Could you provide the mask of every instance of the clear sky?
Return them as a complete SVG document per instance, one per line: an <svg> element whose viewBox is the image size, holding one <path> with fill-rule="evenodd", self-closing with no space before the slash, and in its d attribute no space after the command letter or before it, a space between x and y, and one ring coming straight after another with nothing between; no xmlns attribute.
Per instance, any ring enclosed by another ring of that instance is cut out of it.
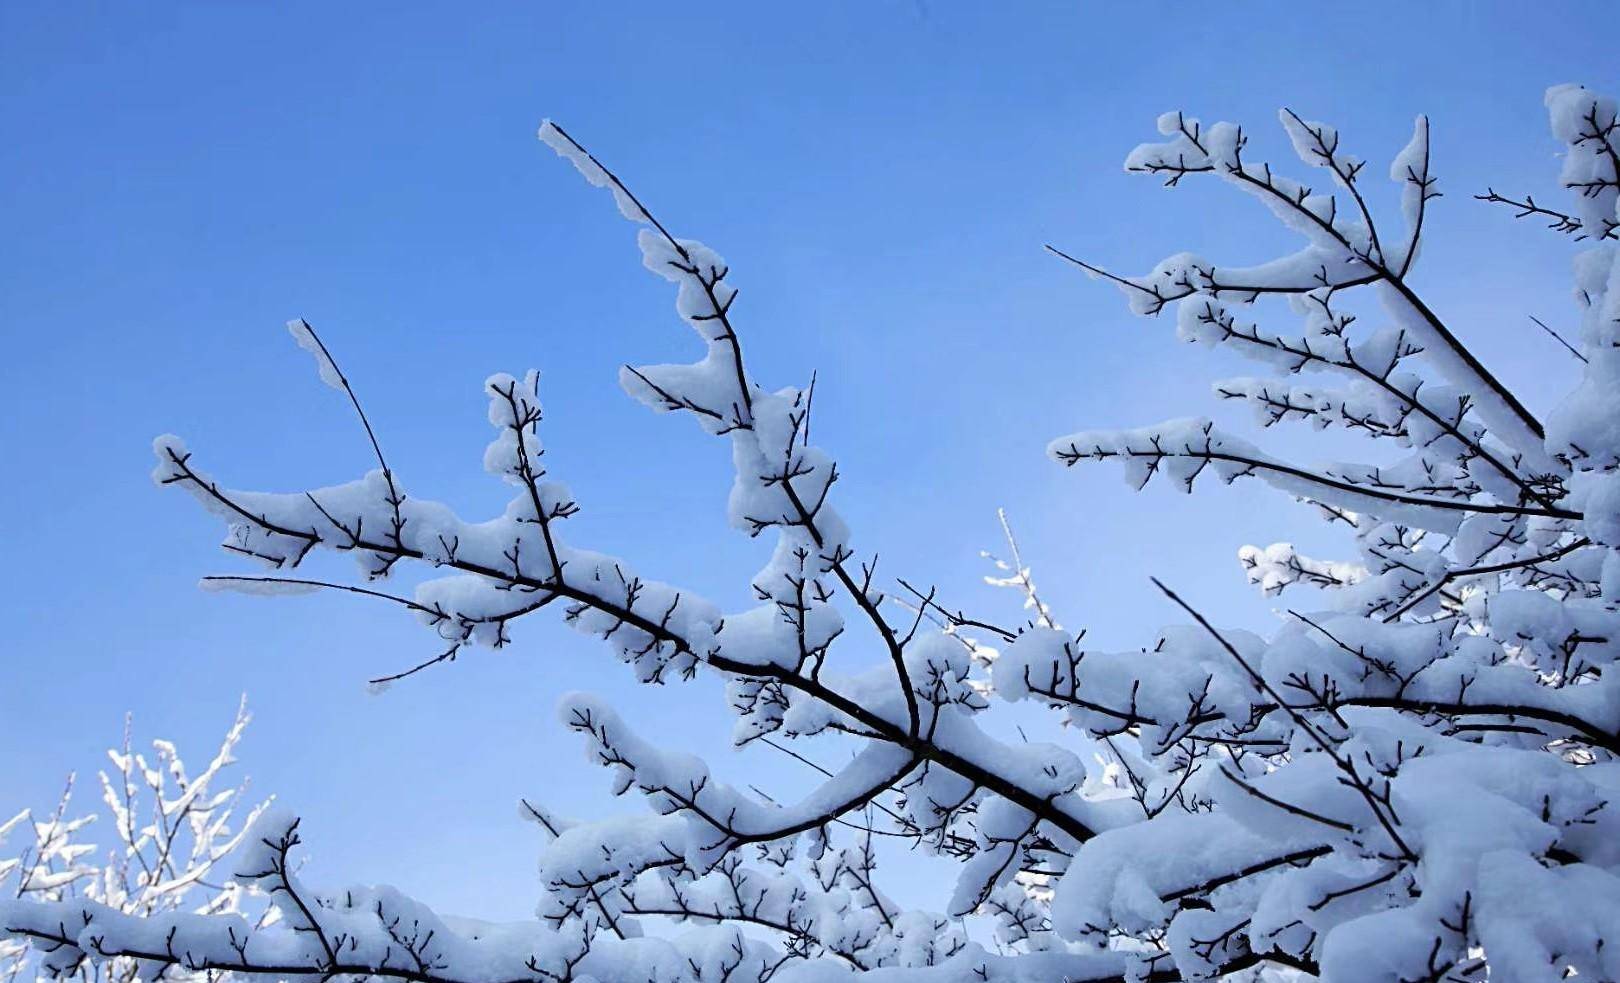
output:
<svg viewBox="0 0 1620 983"><path fill-rule="evenodd" d="M395 610L340 596L262 600L198 592L199 574L243 569L215 547L222 530L186 497L150 485L150 439L173 430L225 484L295 490L348 480L372 466L361 431L281 327L290 316L312 320L355 382L405 487L478 516L500 509L508 490L481 470L487 374L541 368L549 463L584 505L570 537L737 609L767 548L724 527L729 452L686 420L654 417L617 391L617 366L694 355L666 285L641 270L630 226L533 137L540 119L554 117L620 173L676 234L705 240L731 262L750 365L765 386L799 384L819 370L814 437L842 462L837 504L884 572L938 585L951 602L1014 619L1013 601L981 587L980 547L997 547L996 507L1008 508L1042 587L1065 621L1105 647L1139 646L1173 616L1146 578L1161 575L1225 624L1263 627L1276 616L1242 581L1235 549L1291 538L1331 556L1337 538L1256 482L1185 498L1161 487L1135 497L1110 469L1065 472L1042 457L1046 440L1073 430L1203 414L1246 422L1208 395L1212 378L1256 370L1173 342L1171 322L1131 319L1117 294L1041 252L1046 241L1131 273L1185 248L1229 264L1258 261L1293 245L1251 201L1215 185L1167 193L1118 165L1165 109L1248 123L1258 152L1290 157L1273 120L1281 104L1336 124L1364 157L1375 189L1418 112L1430 112L1442 190L1417 286L1481 356L1540 410L1568 378L1569 362L1526 318L1569 326L1567 242L1469 198L1487 185L1557 195L1540 93L1553 82L1615 86L1613 5L1425 4L796 4L82 3L9 0L0 10L0 294L4 541L0 809L49 804L68 769L92 770L132 709L141 735L171 737L202 759L245 691L257 716L241 755L256 784L303 814L317 882L387 881L461 914L513 918L533 906L533 838L512 805L524 794L582 816L622 809L552 715L557 695L580 687L606 693L651 732L707 755L724 776L789 794L802 777L777 760L728 754L713 683L647 692L599 644L543 619L519 625L512 649L480 652L372 698L362 680L425 658L435 640Z"/></svg>

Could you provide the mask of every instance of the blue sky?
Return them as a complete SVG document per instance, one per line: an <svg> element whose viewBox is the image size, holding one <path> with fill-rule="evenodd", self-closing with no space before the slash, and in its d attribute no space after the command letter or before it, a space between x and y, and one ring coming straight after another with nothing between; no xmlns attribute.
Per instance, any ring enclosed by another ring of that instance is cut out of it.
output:
<svg viewBox="0 0 1620 983"><path fill-rule="evenodd" d="M221 530L184 497L149 484L151 437L180 432L206 468L235 487L306 488L353 478L371 466L361 432L280 327L291 316L311 319L352 377L407 488L479 516L501 508L507 489L482 472L485 375L541 368L549 463L583 504L571 541L628 557L642 571L738 608L768 547L725 528L728 451L686 421L651 416L617 391L617 366L693 355L665 284L642 271L629 226L533 137L540 119L553 116L621 174L676 234L703 239L733 263L738 318L757 379L774 388L819 375L815 438L841 460L838 506L886 573L937 584L952 602L1014 618L1012 602L980 586L980 547L998 547L995 508L1008 508L1045 592L1065 621L1110 648L1145 644L1172 615L1146 579L1159 574L1226 624L1264 627L1273 607L1243 585L1236 547L1290 538L1333 556L1334 536L1253 482L1188 498L1160 488L1135 496L1107 469L1064 472L1041 455L1047 439L1078 429L1207 414L1242 421L1208 395L1211 378L1255 370L1173 342L1170 322L1131 319L1118 295L1041 252L1046 241L1128 272L1187 248L1229 264L1262 260L1292 244L1251 202L1214 185L1168 193L1118 167L1166 108L1245 122L1275 161L1288 151L1273 122L1281 104L1337 124L1379 177L1419 112L1430 112L1443 190L1417 281L1426 298L1535 407L1545 409L1571 377L1568 361L1526 318L1570 325L1567 243L1469 198L1487 185L1557 195L1540 92L1557 81L1612 85L1612 7L1566 3L1530 19L1518 4L1368 4L1306 12L1303 5L975 5L917 2L812 5L374 4L6 3L0 9L0 292L7 563L0 575L7 631L0 701L0 809L49 803L68 769L93 769L130 709L143 736L170 736L203 758L245 691L257 716L241 754L258 787L303 813L319 882L387 881L462 914L520 917L533 905L533 839L512 805L523 794L583 816L621 809L552 716L560 692L605 692L652 731L707 755L726 776L790 793L799 777L777 760L729 755L712 683L655 692L636 687L600 645L546 620L519 625L515 647L472 655L377 699L361 681L426 657L434 640L395 611L340 596L261 600L199 593L197 576L241 568L214 548Z"/></svg>

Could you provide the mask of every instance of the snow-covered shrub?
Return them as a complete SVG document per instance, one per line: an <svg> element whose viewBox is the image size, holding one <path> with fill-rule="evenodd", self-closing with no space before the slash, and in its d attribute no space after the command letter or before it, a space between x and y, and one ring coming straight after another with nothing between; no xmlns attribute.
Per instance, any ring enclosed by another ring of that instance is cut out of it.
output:
<svg viewBox="0 0 1620 983"><path fill-rule="evenodd" d="M137 919L176 914L253 916L260 928L274 922L273 911L250 897L250 886L229 876L226 860L269 805L248 803L247 780L221 789L221 775L236 763L234 752L250 719L244 701L212 758L200 773L191 774L172 741L152 740L150 754L133 749L131 720L127 719L122 744L106 752L112 769L98 772L104 812L70 815L75 776L70 775L55 808L43 818L26 809L0 823L0 896L59 909L82 903ZM25 937L0 938L0 980L69 975L86 980L103 979L124 983L142 976L136 960L118 955L97 966L47 944L31 952ZM166 975L172 978L203 978L181 966L170 966Z"/></svg>
<svg viewBox="0 0 1620 983"><path fill-rule="evenodd" d="M1353 534L1352 561L1314 561L1283 545L1242 551L1250 579L1272 594L1302 582L1319 590L1270 637L1223 629L1168 590L1190 621L1133 652L1092 651L1041 602L1017 548L996 580L1025 593L1027 622L1000 626L905 586L888 598L870 556L836 514L836 460L810 442L810 389L759 387L748 374L729 266L704 244L675 237L596 159L553 124L540 135L637 225L644 265L677 287L677 310L704 347L697 362L624 369L623 388L655 410L682 413L730 444L736 471L728 512L738 530L776 538L772 560L752 580L757 606L732 613L570 540L574 499L543 468L536 375L490 377L487 469L516 489L505 515L477 523L409 492L373 442L378 468L354 483L289 495L233 490L211 479L177 437L158 439L156 481L186 491L227 524L226 548L269 564L271 573L210 579L211 585L273 591L339 587L397 603L440 637L441 654L381 685L480 645L506 644L515 620L544 607L600 639L645 683L675 686L697 672L724 677L736 743L769 742L813 763L823 743L857 750L794 803L777 803L720 781L705 762L647 739L596 697L566 697L560 718L644 815L575 823L524 803L551 840L541 856L542 904L533 925L459 932L411 900L383 890L310 891L289 867L299 829L291 814L266 815L237 861L238 876L271 892L282 927L255 931L235 915L130 915L87 899L0 903L0 927L48 949L56 966L110 958L263 976L372 976L424 982L832 979L866 972L881 980L1181 980L1240 974L1349 980L1620 979L1619 787L1620 517L1620 138L1613 102L1573 86L1547 93L1571 204L1567 213L1487 192L1575 240L1582 382L1544 421L1518 400L1425 301L1411 275L1435 196L1426 118L1389 169L1402 205L1403 227L1376 227L1362 168L1330 126L1282 113L1294 151L1332 187L1313 191L1255 156L1241 127L1168 114L1126 167L1166 181L1218 178L1253 196L1303 242L1298 252L1246 269L1177 254L1143 277L1107 274L1141 315L1173 310L1180 338L1253 356L1269 374L1218 384L1219 395L1253 404L1265 425L1295 420L1348 430L1388 449L1376 462L1315 466L1280 458L1201 419L1062 437L1050 450L1060 463L1118 462L1132 482L1260 479ZM904 911L872 880L879 834L961 862L931 911ZM409 594L300 578L294 568L313 550L349 551L372 583L404 564L440 571ZM1001 742L982 723L1018 702L1051 709L1071 725L1069 745ZM333 387L355 395L313 329L297 320L291 329ZM994 921L993 942L964 928L969 915Z"/></svg>

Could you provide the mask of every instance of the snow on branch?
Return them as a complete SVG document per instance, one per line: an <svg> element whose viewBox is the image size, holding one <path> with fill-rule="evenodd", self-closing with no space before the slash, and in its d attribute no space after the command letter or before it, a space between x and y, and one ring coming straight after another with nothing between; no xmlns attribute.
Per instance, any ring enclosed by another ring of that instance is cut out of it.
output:
<svg viewBox="0 0 1620 983"><path fill-rule="evenodd" d="M75 782L72 776L51 815L37 818L27 809L0 825L0 848L13 836L21 853L0 852L0 891L10 898L11 909L0 908L0 927L10 928L8 910L19 920L39 919L41 910L62 912L78 904L123 924L205 917L228 918L261 926L274 924L277 915L263 904L253 886L225 880L233 855L270 803L249 804L246 781L222 788L223 777L236 763L235 751L250 719L244 699L215 753L200 772L191 771L172 742L154 739L149 752L134 747L131 721L126 719L123 743L106 752L112 768L98 773L104 812L73 816L69 813ZM0 976L10 981L29 973L97 979L74 946L40 945L40 938L22 933L0 939ZM141 975L142 964L124 955L110 954L104 967L110 979L129 980ZM202 976L177 965L168 976L202 980Z"/></svg>
<svg viewBox="0 0 1620 983"><path fill-rule="evenodd" d="M537 922L470 929L388 889L311 890L295 869L300 826L290 813L262 815L235 860L236 883L269 893L278 922L252 925L230 912L129 911L72 889L88 876L54 820L44 828L51 892L0 903L0 930L61 972L110 961L139 971L473 983L880 980L953 983L1300 978L1346 981L1620 979L1620 817L1614 807L1620 735L1620 257L1612 245L1620 180L1615 103L1573 86L1547 94L1570 205L1524 204L1586 249L1575 258L1581 381L1543 418L1505 387L1418 291L1416 262L1439 195L1426 116L1391 163L1402 227L1383 227L1364 163L1334 126L1287 108L1279 117L1295 155L1329 182L1317 191L1258 158L1245 128L1169 113L1125 165L1170 185L1212 174L1256 199L1302 242L1295 252L1242 269L1179 253L1137 277L1052 251L1119 288L1138 315L1174 307L1180 339L1247 355L1262 374L1217 382L1215 396L1248 408L1262 428L1298 422L1368 438L1366 461L1312 463L1269 452L1203 418L1069 435L1048 448L1061 464L1117 463L1134 486L1257 477L1349 535L1353 558L1317 559L1284 542L1238 552L1250 583L1291 603L1270 633L1235 631L1165 584L1167 627L1127 651L1099 651L1060 623L1002 516L1008 554L988 583L1016 590L1021 606L1006 619L949 605L927 579L888 577L836 512L837 459L810 441L814 384L770 390L751 376L733 269L711 248L674 235L603 163L554 123L539 135L636 224L643 265L675 288L676 311L701 346L693 362L624 367L621 387L655 411L685 414L732 449L731 525L773 543L744 610L730 611L577 542L569 521L582 507L546 466L538 374L490 376L483 391L493 435L483 465L513 490L502 514L474 520L404 489L333 353L304 320L291 330L362 422L376 469L348 483L284 494L238 490L211 477L177 437L158 439L156 481L186 492L226 526L225 549L268 569L206 578L205 586L275 595L334 589L406 613L436 636L424 655L372 678L407 685L473 647L510 645L518 621L545 608L603 642L640 682L660 686L703 672L722 679L734 743L776 752L803 783L787 795L739 785L587 693L564 697L560 720L637 810L581 822L526 799L521 814L543 830ZM899 849L919 850L956 870L915 908L883 885ZM318 550L352 554L355 581L306 577L296 568ZM1065 725L1058 743L1027 741L1021 726L1041 711ZM387 586L402 568L426 575L412 590ZM199 792L163 800L196 810L213 801ZM1373 317L1347 299L1365 294L1382 302Z"/></svg>
<svg viewBox="0 0 1620 983"><path fill-rule="evenodd" d="M1403 187L1404 242L1381 232L1338 130L1285 109L1281 122L1302 162L1330 171L1337 193L1317 192L1254 160L1246 131L1230 123L1206 127L1180 113L1160 118L1165 141L1134 150L1126 166L1175 186L1192 175L1217 174L1260 200L1307 244L1298 254L1240 271L1182 253L1142 277L1124 277L1060 254L1119 287L1137 314L1176 305L1181 339L1240 351L1283 377L1221 381L1215 394L1250 406L1261 426L1338 427L1405 454L1392 462L1309 464L1277 458L1199 419L1128 431L1089 431L1054 441L1049 452L1063 464L1114 460L1138 488L1160 475L1187 492L1199 476L1259 477L1352 530L1359 555L1350 561L1308 559L1286 542L1239 551L1249 579L1267 592L1318 588L1269 640L1220 630L1171 592L1204 632L1169 631L1135 659L1095 653L1059 633L1029 633L1000 655L994 667L998 694L1042 702L1102 742L1114 785L1142 808L1142 823L1089 840L1070 868L1143 870L1150 853L1174 855L1180 825L1232 822L1263 835L1287 869L1249 855L1226 862L1220 883L1254 883L1253 893L1178 912L1164 905L1169 880L1105 881L1057 894L1052 913L1105 939L1161 931L1182 972L1216 974L1236 953L1278 951L1309 960L1323 979L1549 979L1616 972L1606 946L1620 924L1586 913L1620 896L1611 856L1592 852L1587 831L1614 823L1606 772L1620 748L1620 691L1617 684L1620 499L1620 363L1614 359L1618 270L1612 239L1619 172L1614 103L1575 86L1548 92L1555 136L1567 146L1562 182L1577 200L1569 212L1489 194L1597 246L1576 257L1577 296L1584 310L1581 383L1542 426L1423 301L1409 277L1436 190L1425 118L1389 171ZM1281 295L1301 324L1289 331L1263 328L1233 309ZM1364 328L1341 299L1363 286L1378 292L1389 323Z"/></svg>

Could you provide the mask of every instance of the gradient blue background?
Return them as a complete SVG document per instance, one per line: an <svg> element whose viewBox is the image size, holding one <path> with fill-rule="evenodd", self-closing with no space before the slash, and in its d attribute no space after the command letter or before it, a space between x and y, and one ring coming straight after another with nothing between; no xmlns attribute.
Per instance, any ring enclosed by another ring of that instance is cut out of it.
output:
<svg viewBox="0 0 1620 983"><path fill-rule="evenodd" d="M1241 579L1235 548L1290 538L1332 556L1337 536L1255 482L1184 498L1163 487L1136 497L1107 468L1065 473L1041 455L1047 439L1077 429L1200 414L1247 420L1209 395L1210 378L1253 368L1173 342L1170 322L1131 319L1117 294L1041 252L1045 241L1133 273L1182 248L1241 264L1293 246L1252 201L1212 183L1169 195L1118 166L1166 108L1248 122L1258 151L1289 158L1273 115L1282 103L1343 128L1387 207L1383 171L1420 111L1430 112L1443 190L1416 283L1484 359L1543 411L1571 379L1571 363L1525 316L1569 326L1568 243L1468 197L1488 184L1558 196L1540 92L1557 81L1614 85L1612 4L1437 4L1031 5L908 3L803 5L9 3L0 8L0 300L4 539L0 807L50 804L66 770L92 770L132 709L142 736L170 736L202 760L245 691L257 716L242 753L256 786L302 812L319 882L388 881L463 915L524 916L534 899L532 830L514 818L519 794L583 816L621 809L552 715L557 695L581 687L607 693L652 732L710 756L726 776L787 793L804 777L776 758L728 754L713 681L655 692L636 687L602 646L543 617L518 626L512 649L480 652L375 699L361 681L425 657L435 640L394 609L343 596L266 600L197 592L198 575L242 568L214 548L222 530L183 496L149 484L151 437L175 430L228 485L298 489L350 479L371 466L361 431L280 326L295 315L316 323L353 379L408 490L481 516L501 508L508 490L480 470L487 373L542 368L549 461L584 505L568 536L736 608L769 547L725 528L729 451L685 420L653 417L616 390L617 365L692 356L666 285L641 270L630 227L532 136L541 117L554 116L623 175L676 233L705 240L732 262L751 368L766 386L800 383L819 369L815 437L843 463L837 504L886 573L938 584L952 602L1015 619L1015 599L983 588L978 548L999 546L995 508L1008 507L1044 590L1066 621L1106 647L1145 644L1172 615L1146 578L1157 573L1227 624L1265 627L1276 615Z"/></svg>

